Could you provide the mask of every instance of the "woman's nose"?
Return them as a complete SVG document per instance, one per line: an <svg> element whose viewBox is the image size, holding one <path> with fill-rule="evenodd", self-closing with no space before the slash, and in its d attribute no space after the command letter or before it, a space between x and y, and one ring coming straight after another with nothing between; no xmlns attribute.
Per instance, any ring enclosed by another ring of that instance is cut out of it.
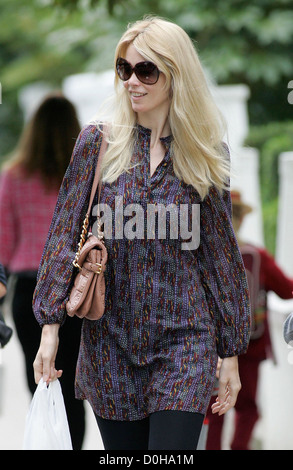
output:
<svg viewBox="0 0 293 470"><path fill-rule="evenodd" d="M133 72L130 78L125 82L129 87L129 85L132 86L137 86L141 83L138 79L135 73Z"/></svg>

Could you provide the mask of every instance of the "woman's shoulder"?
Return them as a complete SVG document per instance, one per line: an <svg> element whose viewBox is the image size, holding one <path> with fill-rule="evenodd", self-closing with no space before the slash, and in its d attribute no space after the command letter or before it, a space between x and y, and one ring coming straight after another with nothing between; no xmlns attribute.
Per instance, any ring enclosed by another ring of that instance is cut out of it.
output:
<svg viewBox="0 0 293 470"><path fill-rule="evenodd" d="M82 127L82 128L78 137L78 141L79 141L83 140L85 143L89 143L98 139L102 133L103 127L102 123L97 122L97 123L92 122L94 123L89 123Z"/></svg>
<svg viewBox="0 0 293 470"><path fill-rule="evenodd" d="M92 164L93 165L96 160L96 156L98 155L100 146L97 142L101 141L101 136L103 132L103 127L98 123L89 123L82 128L77 138L72 156L70 163L69 168L72 174L82 173L87 166L89 171Z"/></svg>
<svg viewBox="0 0 293 470"><path fill-rule="evenodd" d="M9 163L2 168L0 177L2 181L9 182L9 184L14 183L12 182L17 181L22 180L26 178L26 171L24 167L21 163Z"/></svg>

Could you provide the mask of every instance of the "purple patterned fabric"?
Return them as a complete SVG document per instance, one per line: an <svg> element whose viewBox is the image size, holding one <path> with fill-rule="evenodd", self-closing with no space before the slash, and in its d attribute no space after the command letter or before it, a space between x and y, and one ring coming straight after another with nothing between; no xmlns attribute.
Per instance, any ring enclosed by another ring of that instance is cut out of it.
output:
<svg viewBox="0 0 293 470"><path fill-rule="evenodd" d="M107 419L120 420L138 420L158 410L181 410L205 414L213 388L218 355L224 357L245 353L249 342L250 313L246 275L231 223L231 204L228 190L221 195L213 187L203 202L193 187L179 180L174 173L170 151L171 137L161 139L166 149L165 157L150 177L150 130L137 125L132 171L123 174L112 184L103 184L100 201L112 209L112 235L105 240L109 256L106 272L106 307L104 316L98 321L83 320L81 346L77 368L76 397L89 400L95 413ZM80 230L86 210L101 140L100 134L96 126L87 126L79 136L71 162L62 185L46 246L40 266L38 282L34 298L35 315L41 325L46 323L63 322L65 315L65 305L71 286L73 270L72 264L79 239ZM117 215L114 210L118 198L123 201L123 207L138 203L147 213L148 204L174 204L176 208L183 204L200 204L200 246L195 250L182 250L181 232L176 240L170 236L171 216L166 218L166 238L159 238L156 225L153 238L147 237L147 222L144 227L144 238L117 237Z"/></svg>

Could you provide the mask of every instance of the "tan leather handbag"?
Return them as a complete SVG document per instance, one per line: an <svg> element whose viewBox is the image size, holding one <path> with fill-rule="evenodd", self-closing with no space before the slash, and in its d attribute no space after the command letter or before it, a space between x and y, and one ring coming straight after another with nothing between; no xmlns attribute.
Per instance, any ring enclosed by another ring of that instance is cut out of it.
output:
<svg viewBox="0 0 293 470"><path fill-rule="evenodd" d="M73 264L79 271L76 276L73 287L71 291L69 299L66 305L67 314L72 317L75 315L81 318L86 318L90 320L97 320L101 318L104 312L105 304L105 282L104 273L107 261L107 251L103 241L103 233L100 228L98 219L98 228L97 237L88 232L89 219L92 205L98 186L99 190L98 201L100 201L101 183L99 186L100 172L100 165L107 146L106 138L103 138L99 155L88 208L84 221L77 252Z"/></svg>

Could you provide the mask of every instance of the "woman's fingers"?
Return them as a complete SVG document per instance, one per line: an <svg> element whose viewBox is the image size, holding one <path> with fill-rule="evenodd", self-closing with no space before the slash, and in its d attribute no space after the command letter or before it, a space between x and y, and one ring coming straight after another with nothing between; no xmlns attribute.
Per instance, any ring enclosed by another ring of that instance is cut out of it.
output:
<svg viewBox="0 0 293 470"><path fill-rule="evenodd" d="M223 414L231 407L230 405L231 399L230 394L228 389L226 389L225 393L220 396L220 393L218 396L216 400L212 406L212 411L215 415L215 413L219 413L219 415Z"/></svg>
<svg viewBox="0 0 293 470"><path fill-rule="evenodd" d="M37 353L34 363L34 370L35 382L38 383L43 376L44 382L48 383L61 377L62 373L62 370L56 370L55 365L55 360L57 352L58 346L58 337L59 325L54 324L52 325L46 325L43 327L40 347Z"/></svg>
<svg viewBox="0 0 293 470"><path fill-rule="evenodd" d="M218 396L215 402L212 406L212 412L221 415L227 412L231 408L235 406L238 394L241 388L241 384L238 371L238 361L237 357L233 357L229 358L225 358L220 365L219 383Z"/></svg>

